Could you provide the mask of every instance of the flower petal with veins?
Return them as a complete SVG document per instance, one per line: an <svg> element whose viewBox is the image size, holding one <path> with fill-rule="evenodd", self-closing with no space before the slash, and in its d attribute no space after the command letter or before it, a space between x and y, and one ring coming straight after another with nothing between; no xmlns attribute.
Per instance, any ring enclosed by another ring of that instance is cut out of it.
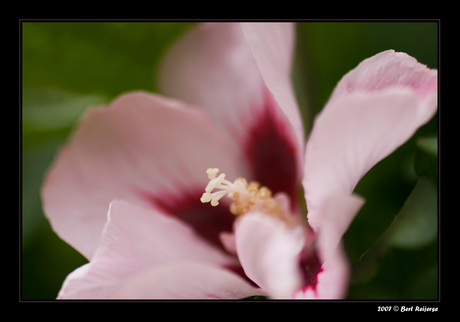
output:
<svg viewBox="0 0 460 322"><path fill-rule="evenodd" d="M217 164L228 169L229 174L235 176L238 171L236 156L232 154L228 142L203 113L181 102L142 92L134 92L120 96L108 107L90 111L76 130L70 141L60 152L45 180L42 190L42 196L45 212L57 234L89 259L98 245L103 228L106 222L107 208L112 200L121 199L147 206L153 206L151 201L145 195L166 197L165 202L172 198L183 197L206 184L206 179L200 175L210 164Z"/></svg>
<svg viewBox="0 0 460 322"><path fill-rule="evenodd" d="M109 298L112 293L129 279L145 270L181 261L199 262L219 267L228 266L234 264L234 259L211 246L194 233L190 227L177 219L149 209L123 201L113 201L110 205L108 216L108 221L103 231L100 244L89 264L84 265L73 272L67 277L59 294L59 298L85 298Z"/></svg>
<svg viewBox="0 0 460 322"><path fill-rule="evenodd" d="M314 229L318 228L318 206L332 196L341 194L350 195L358 182L367 171L409 139L417 129L433 117L437 109L437 71L429 69L406 54L386 51L364 61L342 78L325 107L316 117L306 146L303 184L307 206L309 223Z"/></svg>

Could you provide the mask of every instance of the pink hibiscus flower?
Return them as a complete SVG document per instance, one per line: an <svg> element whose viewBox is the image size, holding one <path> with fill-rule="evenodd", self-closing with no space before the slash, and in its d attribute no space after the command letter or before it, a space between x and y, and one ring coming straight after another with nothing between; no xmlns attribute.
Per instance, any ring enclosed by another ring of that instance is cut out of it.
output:
<svg viewBox="0 0 460 322"><path fill-rule="evenodd" d="M295 33L292 24L219 24L198 25L176 42L166 55L160 74L163 96L142 92L127 93L116 99L107 107L92 110L86 115L68 143L61 149L46 178L42 191L44 210L57 234L90 260L68 275L57 297L65 299L80 298L178 299L237 298L262 295L272 298L343 298L346 294L349 270L340 239L364 201L352 192L360 178L374 165L411 137L416 130L433 116L437 108L437 71L429 69L406 54L386 51L364 61L341 79L323 110L316 118L306 146L301 120L290 80ZM298 193L300 186L304 189L304 200ZM302 211L305 201L308 213Z"/></svg>

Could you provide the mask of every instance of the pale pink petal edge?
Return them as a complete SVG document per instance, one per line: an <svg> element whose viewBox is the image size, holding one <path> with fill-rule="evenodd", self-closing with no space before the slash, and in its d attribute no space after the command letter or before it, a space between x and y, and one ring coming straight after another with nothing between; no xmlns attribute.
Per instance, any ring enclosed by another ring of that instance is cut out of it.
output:
<svg viewBox="0 0 460 322"><path fill-rule="evenodd" d="M113 299L192 299L198 300L203 299L241 299L252 296L265 294L259 289L253 287L236 275L224 269L200 263L192 262L178 262L172 264L148 270L128 281L119 289L115 293Z"/></svg>

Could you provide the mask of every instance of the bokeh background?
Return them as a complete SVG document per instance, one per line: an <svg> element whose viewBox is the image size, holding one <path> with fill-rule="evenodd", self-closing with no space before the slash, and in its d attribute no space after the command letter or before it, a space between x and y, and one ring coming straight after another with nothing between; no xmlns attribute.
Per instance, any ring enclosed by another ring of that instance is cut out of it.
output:
<svg viewBox="0 0 460 322"><path fill-rule="evenodd" d="M22 204L20 216L20 259L19 264L20 300L51 300L55 298L65 276L75 268L86 263L86 259L55 235L43 213L39 193L44 174L51 163L56 150L68 137L85 110L93 106L107 103L123 92L140 89L157 92L156 72L160 59L171 42L192 26L194 22L66 22L21 21L20 26L21 35L22 109L22 169L21 174ZM345 247L352 266L352 279L347 298L356 300L389 299L438 300L438 188L437 145L438 119L437 115L405 144L369 171L354 190L366 198L366 203L356 217L344 237ZM332 22L306 22L297 23L297 45L293 79L308 136L313 117L324 105L338 80L362 60L387 49L406 52L431 68L438 68L438 21Z"/></svg>

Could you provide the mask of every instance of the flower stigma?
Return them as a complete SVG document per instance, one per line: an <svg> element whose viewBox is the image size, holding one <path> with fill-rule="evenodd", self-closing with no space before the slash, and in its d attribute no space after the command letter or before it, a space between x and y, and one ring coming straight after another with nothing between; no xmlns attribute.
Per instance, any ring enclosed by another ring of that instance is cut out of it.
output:
<svg viewBox="0 0 460 322"><path fill-rule="evenodd" d="M210 168L206 171L210 180L206 187L205 191L200 199L202 203L206 203L210 202L213 207L219 205L219 200L226 196L234 201L230 206L230 212L235 215L239 216L254 210L262 212L276 217L286 221L287 210L286 203L290 203L282 193L282 195L273 197L270 189L254 181L249 183L243 178L236 179L233 183L225 179L225 173L219 174L219 169L215 168ZM213 192L214 188L219 191Z"/></svg>

